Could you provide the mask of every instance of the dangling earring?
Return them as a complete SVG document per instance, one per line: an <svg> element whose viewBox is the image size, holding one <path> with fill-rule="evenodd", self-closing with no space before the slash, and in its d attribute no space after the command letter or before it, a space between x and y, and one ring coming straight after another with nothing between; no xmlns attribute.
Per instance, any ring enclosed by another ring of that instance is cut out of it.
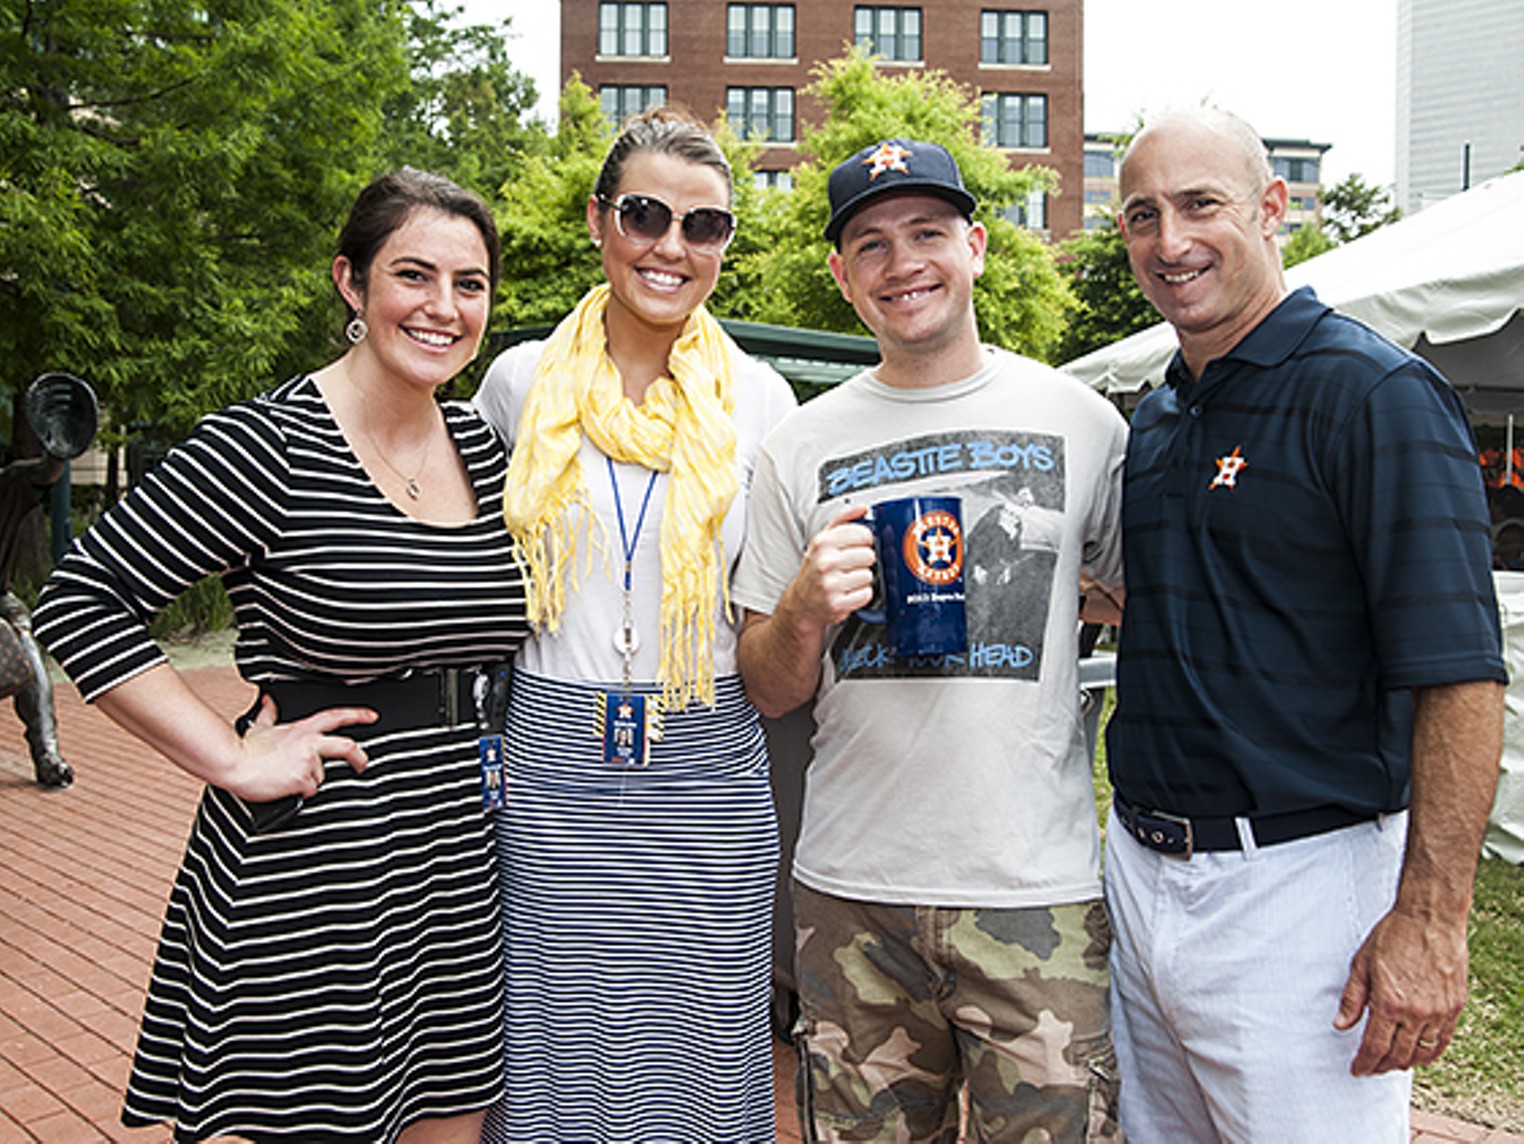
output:
<svg viewBox="0 0 1524 1144"><path fill-rule="evenodd" d="M350 321L346 326L344 332L347 339L351 344L357 345L364 340L368 333L368 327L363 318L357 314Z"/></svg>

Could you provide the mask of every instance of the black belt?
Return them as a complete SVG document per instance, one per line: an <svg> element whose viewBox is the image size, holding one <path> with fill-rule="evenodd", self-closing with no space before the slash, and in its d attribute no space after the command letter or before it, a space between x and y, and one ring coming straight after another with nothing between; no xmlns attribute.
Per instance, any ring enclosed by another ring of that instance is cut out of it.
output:
<svg viewBox="0 0 1524 1144"><path fill-rule="evenodd" d="M385 679L354 685L303 680L261 682L259 698L234 725L242 735L256 718L266 694L275 701L279 722L290 723L331 707L364 707L375 711L379 717L374 722L337 729L338 734L367 738L408 729L481 725L500 733L505 722L512 667L507 663L478 668L451 668L422 672L398 679ZM303 806L302 796L292 795L268 802L248 804L256 832L271 830L289 820ZM482 708L478 710L478 680L485 676L487 681L481 688Z"/></svg>
<svg viewBox="0 0 1524 1144"><path fill-rule="evenodd" d="M1133 807L1118 794L1113 793L1113 807L1120 822L1139 843L1160 853L1187 858L1196 852L1239 850L1243 847L1235 817L1191 818L1153 809L1147 810ZM1310 809L1248 818L1254 839L1259 846L1269 846L1374 820L1377 814L1330 805Z"/></svg>

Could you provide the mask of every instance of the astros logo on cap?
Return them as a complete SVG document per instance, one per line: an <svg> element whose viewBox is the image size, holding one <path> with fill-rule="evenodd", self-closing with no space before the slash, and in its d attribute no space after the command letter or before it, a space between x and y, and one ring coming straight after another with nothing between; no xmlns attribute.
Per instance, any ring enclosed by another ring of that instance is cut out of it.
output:
<svg viewBox="0 0 1524 1144"><path fill-rule="evenodd" d="M886 141L879 144L876 150L863 160L863 165L872 168L869 175L870 182L886 171L891 170L909 174L909 170L905 161L912 154L909 150L892 142Z"/></svg>
<svg viewBox="0 0 1524 1144"><path fill-rule="evenodd" d="M904 533L902 552L906 567L918 580L941 587L955 582L961 576L963 560L963 541L959 521L953 514L941 509L932 509L918 517Z"/></svg>

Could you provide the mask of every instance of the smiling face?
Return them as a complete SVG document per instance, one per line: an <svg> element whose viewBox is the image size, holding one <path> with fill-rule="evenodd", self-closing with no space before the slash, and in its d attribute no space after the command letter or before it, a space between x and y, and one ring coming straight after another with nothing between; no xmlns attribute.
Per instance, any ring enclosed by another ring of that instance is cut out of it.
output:
<svg viewBox="0 0 1524 1144"><path fill-rule="evenodd" d="M908 192L883 195L854 213L841 229L840 248L829 255L829 265L842 293L877 339L884 360L876 375L887 384L907 386L936 385L976 374L983 361L972 299L974 280L982 273L987 234L981 224L967 222L956 207L938 196Z"/></svg>
<svg viewBox="0 0 1524 1144"><path fill-rule="evenodd" d="M1285 291L1274 235L1286 213L1288 198L1284 180L1258 178L1245 141L1204 118L1187 117L1153 126L1138 136L1124 158L1120 175L1121 223L1132 269L1144 293L1177 331L1187 365L1197 377L1208 362L1226 353L1277 306Z"/></svg>
<svg viewBox="0 0 1524 1144"><path fill-rule="evenodd" d="M371 262L365 282L355 282L349 258L337 257L332 271L339 290L352 309L363 316L368 329L365 339L350 352L391 377L433 389L458 374L475 356L486 328L491 304L487 250L480 231L470 219L429 208L417 208L386 239Z"/></svg>
<svg viewBox="0 0 1524 1144"><path fill-rule="evenodd" d="M602 265L611 289L606 318L611 331L627 321L654 328L671 337L714 290L722 264L721 248L694 248L682 237L680 220L687 211L703 207L730 208L728 186L719 172L710 166L665 153L635 151L625 159L616 191L607 197L611 201L623 194L647 195L663 201L673 212L673 221L661 238L651 242L621 233L610 207L591 198L587 210L589 232L602 249Z"/></svg>

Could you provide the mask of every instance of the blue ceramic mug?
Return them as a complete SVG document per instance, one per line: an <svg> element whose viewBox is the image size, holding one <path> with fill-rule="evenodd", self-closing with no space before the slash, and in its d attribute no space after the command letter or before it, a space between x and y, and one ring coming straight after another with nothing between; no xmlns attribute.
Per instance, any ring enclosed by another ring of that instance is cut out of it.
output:
<svg viewBox="0 0 1524 1144"><path fill-rule="evenodd" d="M967 651L964 578L964 537L961 519L961 499L955 496L912 496L877 502L864 522L874 533L883 608L861 609L858 614L867 622L885 624L889 645L897 658L922 657Z"/></svg>

